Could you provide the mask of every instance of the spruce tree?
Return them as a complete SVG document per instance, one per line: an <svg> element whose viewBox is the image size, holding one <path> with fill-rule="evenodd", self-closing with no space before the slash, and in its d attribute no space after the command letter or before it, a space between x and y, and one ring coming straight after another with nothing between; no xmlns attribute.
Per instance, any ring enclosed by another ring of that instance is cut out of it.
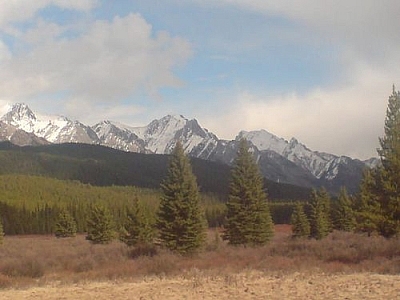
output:
<svg viewBox="0 0 400 300"><path fill-rule="evenodd" d="M339 194L338 200L333 211L333 218L334 228L337 230L350 232L354 230L356 221L355 218L355 213L353 209L353 203L350 197L347 193L346 187L342 187Z"/></svg>
<svg viewBox="0 0 400 300"><path fill-rule="evenodd" d="M200 206L199 193L196 179L192 171L189 159L185 154L181 143L177 142L172 154L170 161L167 175L161 184L162 194L159 211L158 212L157 227L159 230L159 237L163 246L173 251L183 254L190 254L197 251L204 245L205 239L205 231L206 227L204 214Z"/></svg>
<svg viewBox="0 0 400 300"><path fill-rule="evenodd" d="M379 197L379 203L382 214L382 219L379 228L380 234L386 237L390 237L400 234L400 92L396 91L393 85L393 91L390 97L389 96L384 129L384 136L380 140L380 149L377 151L380 156L382 164L382 168L379 169L381 182L382 192L381 197Z"/></svg>
<svg viewBox="0 0 400 300"><path fill-rule="evenodd" d="M325 190L318 191L314 190L312 192L310 204L311 209L310 220L310 237L314 238L319 240L325 237L329 234L331 226L330 218L328 209L329 195L328 197Z"/></svg>
<svg viewBox="0 0 400 300"><path fill-rule="evenodd" d="M120 240L129 246L146 245L151 243L153 239L154 235L154 230L149 218L143 210L143 208L136 197L134 199L133 207L129 209L127 213L127 217L121 234L120 235Z"/></svg>
<svg viewBox="0 0 400 300"><path fill-rule="evenodd" d="M229 244L236 245L243 245L256 246L265 244L273 237L273 224L268 204L266 195L263 189L263 179L256 163L250 151L246 140L242 139L239 144L239 148L237 156L234 162L234 166L231 173L231 179L229 189L229 197L226 204L227 208L227 213L225 226L224 239L228 240Z"/></svg>
<svg viewBox="0 0 400 300"><path fill-rule="evenodd" d="M57 221L55 225L55 236L59 238L72 237L76 235L77 230L77 226L75 221L69 212L65 210L62 210L59 215Z"/></svg>
<svg viewBox="0 0 400 300"><path fill-rule="evenodd" d="M380 168L372 170L367 168L364 172L363 177L360 188L360 193L358 197L355 210L356 224L356 230L360 232L364 232L371 236L375 232L379 232L379 227L382 222L383 218L380 206L380 202L379 198L382 197L383 193L381 188L379 188L380 184L379 175L381 173Z"/></svg>
<svg viewBox="0 0 400 300"><path fill-rule="evenodd" d="M309 237L310 235L310 224L308 220L307 216L304 211L304 207L302 203L298 202L297 202L291 217L292 233L292 237L297 238L302 238Z"/></svg>
<svg viewBox="0 0 400 300"><path fill-rule="evenodd" d="M112 216L108 209L106 207L99 205L94 205L91 210L89 217L87 221L87 234L86 239L90 241L94 244L106 244L111 242L115 238L114 223Z"/></svg>

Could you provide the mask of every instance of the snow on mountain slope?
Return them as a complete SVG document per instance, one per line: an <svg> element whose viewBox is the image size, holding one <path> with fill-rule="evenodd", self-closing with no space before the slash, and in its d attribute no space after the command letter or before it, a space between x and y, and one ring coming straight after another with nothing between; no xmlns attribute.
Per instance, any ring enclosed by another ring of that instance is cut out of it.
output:
<svg viewBox="0 0 400 300"><path fill-rule="evenodd" d="M161 154L170 153L173 147L177 140L175 139L177 138L176 133L183 128L186 124L188 120L181 116L177 116L167 115L161 119L155 120L148 125L144 128L138 128L138 132L134 131L138 136L144 140L148 149L154 153ZM188 153L188 149L186 149L185 141L181 141L185 149ZM197 140L197 136L193 137ZM190 143L195 141L189 141Z"/></svg>
<svg viewBox="0 0 400 300"><path fill-rule="evenodd" d="M37 115L33 113L27 105L21 103L17 103L10 107L9 111L0 119L7 124L15 126L17 128L29 133L32 133L52 143L78 142L83 143L98 143L98 138L91 128L77 121L72 121L65 117L59 116L53 116Z"/></svg>
<svg viewBox="0 0 400 300"><path fill-rule="evenodd" d="M101 144L127 151L143 152L147 152L159 154L166 154L171 153L177 141L181 142L185 150L185 152L197 157L204 157L210 150L214 148L218 141L217 137L201 127L196 120L188 120L182 116L172 115L168 115L160 119L154 120L146 126L142 127L133 127L115 122L107 121L102 121L91 128L96 132Z"/></svg>
<svg viewBox="0 0 400 300"><path fill-rule="evenodd" d="M117 149L125 151L134 152L145 153L150 152L145 149L144 142L135 134L130 130L124 126L120 124L114 123L110 121L103 121L93 126L92 128L97 135L99 139L100 144Z"/></svg>
<svg viewBox="0 0 400 300"><path fill-rule="evenodd" d="M241 140L239 139L244 138L247 140L252 142L252 144L256 146L260 151L267 150L271 150L276 152L282 155L288 144L286 140L278 137L262 129L257 131L241 131L236 138L236 140Z"/></svg>
<svg viewBox="0 0 400 300"><path fill-rule="evenodd" d="M162 154L171 153L178 139L182 144L186 153L190 153L201 144L207 145L212 142L217 143L218 139L217 137L206 130L200 127L198 123L195 119L189 120L180 115L168 115L160 119L153 121L145 127L141 127L131 128L132 132L134 133L145 142L145 147L154 153L158 153Z"/></svg>
<svg viewBox="0 0 400 300"><path fill-rule="evenodd" d="M260 130L258 131L249 131L251 132L241 131L236 139L245 138L250 141L260 150L272 150L299 166L309 171L317 178L321 178L330 162L338 157L330 154L314 152L309 149L304 145L300 143L293 137L289 142L270 133L264 130Z"/></svg>
<svg viewBox="0 0 400 300"><path fill-rule="evenodd" d="M181 142L186 152L191 156L231 164L236 157L238 140L243 137L250 141L250 149L259 165L262 173L265 177L274 180L309 187L329 186L334 192L342 185L352 184L353 190L357 189L363 169L367 166L376 166L380 160L374 159L363 162L346 157L340 157L327 153L312 151L293 137L289 142L264 130L254 131L241 131L234 141L219 140L216 135L201 127L195 119L190 120L180 115L168 115L160 119L154 120L146 126L140 127L133 127L110 121L104 121L89 127L77 121L72 121L65 117L57 116L47 116L35 114L24 104L13 104L0 120L0 140L13 140L18 144L38 144L47 142L56 143L72 142L77 143L94 143L126 151L148 153L167 154L171 153L177 141Z"/></svg>
<svg viewBox="0 0 400 300"><path fill-rule="evenodd" d="M38 137L32 133L29 133L16 127L12 125L7 124L2 121L0 121L0 141L9 141L14 144L19 146L34 145L39 145L50 144L45 139Z"/></svg>

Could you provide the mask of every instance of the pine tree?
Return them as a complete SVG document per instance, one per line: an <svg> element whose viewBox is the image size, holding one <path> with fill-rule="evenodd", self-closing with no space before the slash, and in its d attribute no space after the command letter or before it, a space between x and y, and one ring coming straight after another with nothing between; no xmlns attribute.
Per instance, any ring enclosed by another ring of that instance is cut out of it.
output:
<svg viewBox="0 0 400 300"><path fill-rule="evenodd" d="M354 230L356 222L355 217L355 213L353 209L353 203L351 199L347 193L346 187L342 187L340 191L337 203L336 202L335 208L333 212L333 218L334 228L337 230L350 232Z"/></svg>
<svg viewBox="0 0 400 300"><path fill-rule="evenodd" d="M241 139L239 146L239 150L232 169L229 196L227 203L227 212L224 237L231 245L245 245L256 246L265 244L273 237L273 224L268 204L266 195L263 189L263 179L256 163L252 155L249 151L248 145L246 139Z"/></svg>
<svg viewBox="0 0 400 300"><path fill-rule="evenodd" d="M72 237L76 236L77 228L76 223L75 221L69 213L68 211L64 210L62 210L59 215L58 218L57 222L55 225L55 236L59 238Z"/></svg>
<svg viewBox="0 0 400 300"><path fill-rule="evenodd" d="M312 192L310 204L311 209L310 220L310 237L314 238L318 240L323 238L327 236L330 231L331 225L328 207L329 197L324 189L319 191L313 190Z"/></svg>
<svg viewBox="0 0 400 300"><path fill-rule="evenodd" d="M382 213L380 207L380 202L379 198L383 196L382 189L378 187L380 186L379 174L381 173L380 168L376 168L378 169L372 170L368 169L364 171L363 178L360 188L360 192L357 203L355 211L356 223L356 230L360 232L364 232L371 236L375 232L379 232L379 227L382 222L383 218Z"/></svg>
<svg viewBox="0 0 400 300"><path fill-rule="evenodd" d="M162 245L171 250L183 254L190 254L197 251L204 245L205 239L205 217L200 205L198 188L195 176L192 171L189 159L184 153L181 143L178 141L175 147L169 164L168 173L161 185L162 195L158 214L157 227L159 230L159 235Z"/></svg>
<svg viewBox="0 0 400 300"><path fill-rule="evenodd" d="M115 238L114 223L112 216L107 208L100 205L96 205L91 208L90 215L87 221L87 234L86 239L90 241L94 244L106 244L111 242Z"/></svg>
<svg viewBox="0 0 400 300"><path fill-rule="evenodd" d="M396 92L394 85L391 97L389 97L384 129L384 137L380 138L380 149L377 151L380 156L382 164L382 168L379 169L380 173L379 175L381 180L382 194L379 198L380 206L382 214L382 219L379 228L380 234L386 237L390 237L400 234L400 92Z"/></svg>
<svg viewBox="0 0 400 300"><path fill-rule="evenodd" d="M148 216L144 212L142 207L139 202L136 196L134 199L133 208L129 209L127 213L127 217L123 229L123 231L120 235L120 240L129 246L146 245L151 243L154 236L154 232L153 227Z"/></svg>
<svg viewBox="0 0 400 300"><path fill-rule="evenodd" d="M296 238L300 238L309 237L310 235L310 224L308 220L307 216L304 211L304 207L302 203L298 202L297 202L291 217L292 233L292 237Z"/></svg>

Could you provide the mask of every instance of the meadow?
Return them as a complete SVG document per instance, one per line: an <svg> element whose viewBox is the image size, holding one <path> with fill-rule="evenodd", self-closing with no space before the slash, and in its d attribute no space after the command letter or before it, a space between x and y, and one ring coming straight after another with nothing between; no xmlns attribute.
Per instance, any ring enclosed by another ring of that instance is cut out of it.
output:
<svg viewBox="0 0 400 300"><path fill-rule="evenodd" d="M58 239L51 235L6 236L0 248L0 294L2 299L30 299L43 293L43 299L59 299L61 293L66 293L63 299L88 299L102 295L106 300L108 295L121 295L116 299L127 299L141 291L144 299L156 299L164 295L173 299L189 298L210 299L237 298L256 299L268 295L272 297L289 293L281 288L292 282L292 292L300 298L303 287L310 291L316 288L315 293L334 292L338 290L336 285L354 282L348 286L348 292L362 295L369 290L370 299L379 299L377 293L384 292L386 296L400 294L400 239L386 239L379 236L368 237L363 235L335 231L326 238L319 241L308 239L291 239L290 225L276 225L274 239L266 246L254 248L228 246L220 237L220 229L209 229L207 245L203 251L190 257L180 256L158 248L129 248L118 240L106 245L94 245L85 240L85 236L79 235L74 238ZM216 293L225 289L224 295ZM375 287L367 287L373 283Z"/></svg>

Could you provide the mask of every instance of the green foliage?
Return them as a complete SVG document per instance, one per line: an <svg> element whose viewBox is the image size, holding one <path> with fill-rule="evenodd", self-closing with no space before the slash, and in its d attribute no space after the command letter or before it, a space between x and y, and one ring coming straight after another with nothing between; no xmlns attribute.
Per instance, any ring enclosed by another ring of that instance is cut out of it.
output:
<svg viewBox="0 0 400 300"><path fill-rule="evenodd" d="M310 235L310 224L308 220L307 216L304 211L304 206L301 202L297 202L292 215L291 218L292 232L292 236L295 238L302 238L309 237Z"/></svg>
<svg viewBox="0 0 400 300"><path fill-rule="evenodd" d="M376 231L381 235L387 237L395 236L400 234L400 93L396 91L393 85L393 92L388 101L384 130L384 136L379 139L380 145L378 152L381 158L382 166L371 172L364 174L359 200L359 208L357 214L357 228L370 234Z"/></svg>
<svg viewBox="0 0 400 300"><path fill-rule="evenodd" d="M94 244L106 244L111 242L115 237L114 222L112 216L110 212L106 207L98 205L93 206L89 217L87 221L87 234L86 239L90 241Z"/></svg>
<svg viewBox="0 0 400 300"><path fill-rule="evenodd" d="M310 237L314 238L319 240L327 236L331 230L332 227L330 217L330 199L325 189L318 190L320 191L313 190L312 193L310 203L311 214L310 215Z"/></svg>
<svg viewBox="0 0 400 300"><path fill-rule="evenodd" d="M286 201L269 201L269 207L272 219L274 224L290 224L291 222L291 217L293 212L296 205L296 202L290 201L292 202Z"/></svg>
<svg viewBox="0 0 400 300"><path fill-rule="evenodd" d="M154 237L153 225L149 216L145 214L144 210L136 197L135 196L134 201L132 208L128 210L126 220L121 233L120 234L120 240L129 246L146 245L151 243Z"/></svg>
<svg viewBox="0 0 400 300"><path fill-rule="evenodd" d="M356 230L360 232L364 232L368 234L369 237L373 232L378 232L383 217L381 213L379 197L383 197L381 193L377 193L378 190L382 190L379 187L379 175L380 173L379 169L371 170L367 169L364 173L360 188L360 193L359 195L355 213L356 219Z"/></svg>
<svg viewBox="0 0 400 300"><path fill-rule="evenodd" d="M158 213L157 226L161 243L167 248L182 254L189 254L195 252L204 245L205 239L205 220L204 215L200 206L199 195L196 179L192 172L190 162L186 155L180 142L178 142L175 147L170 162L167 176L161 185L162 195Z"/></svg>
<svg viewBox="0 0 400 300"><path fill-rule="evenodd" d="M59 238L73 237L76 235L77 229L76 223L75 221L69 212L63 209L59 215L57 223L55 225L55 236Z"/></svg>
<svg viewBox="0 0 400 300"><path fill-rule="evenodd" d="M400 92L396 92L394 85L391 97L389 97L384 129L384 137L380 138L380 144L381 148L378 150L382 163L382 168L379 169L381 182L382 192L379 202L381 210L382 218L379 228L380 234L386 237L396 236L400 234Z"/></svg>
<svg viewBox="0 0 400 300"><path fill-rule="evenodd" d="M347 194L347 190L343 187L340 192L338 199L333 211L333 219L334 229L344 231L350 232L354 230L356 225L355 213L353 209L353 202L349 195Z"/></svg>
<svg viewBox="0 0 400 300"><path fill-rule="evenodd" d="M237 157L235 160L231 175L229 198L227 204L227 213L224 237L231 245L249 245L254 246L266 244L273 237L273 224L268 205L266 195L263 189L263 179L248 147L246 140L242 139L240 143Z"/></svg>
<svg viewBox="0 0 400 300"><path fill-rule="evenodd" d="M92 205L99 204L110 208L112 216L117 222L117 228L122 227L126 216L126 211L132 207L132 194L137 195L146 211L152 212L152 219L158 207L160 195L159 191L133 187L121 187L117 186L103 187L92 186L75 181L68 181L36 176L16 175L0 175L0 218L2 218L5 233L10 235L19 234L53 234L61 210L66 210L71 214L77 225L77 232L86 232L86 222L91 210Z"/></svg>

